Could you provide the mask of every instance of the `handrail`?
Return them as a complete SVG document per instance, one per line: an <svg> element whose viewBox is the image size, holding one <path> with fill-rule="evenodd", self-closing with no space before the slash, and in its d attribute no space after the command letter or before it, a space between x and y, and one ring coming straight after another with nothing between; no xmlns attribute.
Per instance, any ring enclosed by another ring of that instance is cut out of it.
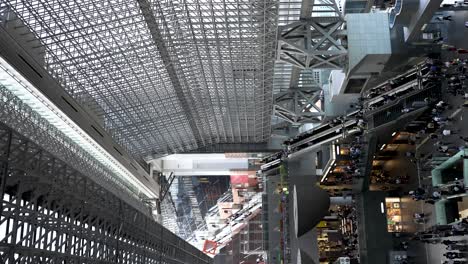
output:
<svg viewBox="0 0 468 264"><path fill-rule="evenodd" d="M396 0L394 7L390 9L389 16L389 22L390 28L392 28L394 27L397 16L401 13L403 4L403 0Z"/></svg>

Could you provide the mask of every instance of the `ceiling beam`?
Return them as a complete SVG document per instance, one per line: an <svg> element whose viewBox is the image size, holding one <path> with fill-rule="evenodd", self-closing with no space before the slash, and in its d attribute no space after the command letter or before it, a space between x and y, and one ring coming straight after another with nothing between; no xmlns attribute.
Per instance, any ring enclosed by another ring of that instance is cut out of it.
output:
<svg viewBox="0 0 468 264"><path fill-rule="evenodd" d="M190 108L189 103L185 95L172 60L168 50L166 44L163 39L160 28L152 10L151 5L148 0L137 0L140 9L147 25L150 33L155 44L156 45L169 76L170 80L175 92L181 106L184 111L187 118L194 137L198 146L200 144L205 145L204 139L201 135L199 127L196 122L193 112Z"/></svg>

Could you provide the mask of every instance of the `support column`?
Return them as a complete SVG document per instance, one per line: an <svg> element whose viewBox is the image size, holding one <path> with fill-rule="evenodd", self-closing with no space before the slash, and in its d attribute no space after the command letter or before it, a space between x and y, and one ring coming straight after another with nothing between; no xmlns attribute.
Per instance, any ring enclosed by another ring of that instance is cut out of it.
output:
<svg viewBox="0 0 468 264"><path fill-rule="evenodd" d="M418 40L421 34L421 30L424 25L429 22L434 14L440 6L443 0L418 0L419 5L418 9L416 13L412 15L412 18L409 26L404 28L404 33L405 41L409 43L413 42Z"/></svg>

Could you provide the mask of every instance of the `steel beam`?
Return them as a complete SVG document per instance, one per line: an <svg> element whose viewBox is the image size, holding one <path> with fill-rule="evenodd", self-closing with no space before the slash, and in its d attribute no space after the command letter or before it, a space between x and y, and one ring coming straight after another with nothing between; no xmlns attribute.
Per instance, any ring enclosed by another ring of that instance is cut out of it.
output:
<svg viewBox="0 0 468 264"><path fill-rule="evenodd" d="M202 128L196 123L194 113L190 106L189 100L187 99L176 71L173 60L170 55L161 33L159 25L153 12L151 5L148 0L137 0L138 4L153 40L158 49L159 53L169 75L171 82L181 106L183 109L188 121L197 144L205 145L205 141L202 135Z"/></svg>
<svg viewBox="0 0 468 264"><path fill-rule="evenodd" d="M0 121L10 127L14 127L16 131L29 138L34 142L54 155L59 157L64 161L70 164L74 168L92 179L110 192L118 195L127 202L143 212L147 212L147 208L141 206L139 199L138 192L119 180L112 172L83 150L75 143L20 100L16 97L4 87L0 85Z"/></svg>
<svg viewBox="0 0 468 264"><path fill-rule="evenodd" d="M0 177L3 197L0 210L0 253L0 262L13 264L60 263L133 263L138 264L159 263L212 263L211 259L155 222L152 218L136 209L65 163L25 137L3 124L0 124L0 159L2 166Z"/></svg>
<svg viewBox="0 0 468 264"><path fill-rule="evenodd" d="M7 61L9 65L13 68L45 96L70 119L85 132L98 144L102 147L114 158L140 181L157 194L159 188L155 182L149 179L149 175L147 169L140 164L123 146L117 143L110 133L104 129L103 125L93 113L90 109L74 100L65 90L63 86L48 73L40 64L35 61L33 57L20 46L17 40L10 35L9 27L5 27L0 22L0 56ZM17 109L23 109L22 106ZM8 102L13 102L13 99Z"/></svg>
<svg viewBox="0 0 468 264"><path fill-rule="evenodd" d="M306 91L299 89L289 89L288 91L276 94L274 100L274 104L273 115L293 125L299 125L303 123L316 123L320 122L325 114L321 109L321 107L316 105L321 99L321 89L319 87L310 91Z"/></svg>

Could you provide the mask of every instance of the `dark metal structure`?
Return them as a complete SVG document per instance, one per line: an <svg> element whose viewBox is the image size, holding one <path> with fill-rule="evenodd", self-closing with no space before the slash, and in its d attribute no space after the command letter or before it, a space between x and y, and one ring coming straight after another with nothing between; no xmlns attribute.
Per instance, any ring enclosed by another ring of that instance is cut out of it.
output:
<svg viewBox="0 0 468 264"><path fill-rule="evenodd" d="M3 124L0 124L0 171L2 203L0 207L0 263L159 263L210 263L211 259L161 226L152 219L149 212L145 213L136 209L48 152Z"/></svg>

